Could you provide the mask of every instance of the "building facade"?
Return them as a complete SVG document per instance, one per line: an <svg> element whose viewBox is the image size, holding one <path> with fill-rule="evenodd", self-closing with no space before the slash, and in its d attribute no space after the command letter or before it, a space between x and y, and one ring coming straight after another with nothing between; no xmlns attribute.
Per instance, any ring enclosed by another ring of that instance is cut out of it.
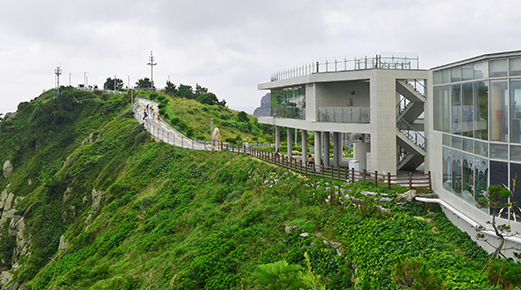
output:
<svg viewBox="0 0 521 290"><path fill-rule="evenodd" d="M429 69L420 69L418 56L377 54L373 56L312 63L273 74L270 82L257 85L260 90L271 90L271 116L259 118L259 123L275 125L276 144L280 144L280 127L286 127L289 144L293 144L294 129L302 131L303 162L307 157L307 135L314 134L313 150L316 164L340 166L344 144L342 136L350 136L354 147L354 159L359 161L360 169L392 174L420 169L431 172L434 191L440 196L439 202L451 221L472 237L476 237L476 225L487 226L492 210L478 206L478 200L486 195L488 186L493 184L506 185L513 193L511 200L521 204L521 186L515 187L518 172L521 180L521 51L484 55ZM500 221L511 226L513 231L521 232L521 210L516 205L501 212ZM508 238L506 247L521 245L521 239L516 236ZM490 227L484 231L490 243L498 242ZM480 243L485 249L493 249L486 243Z"/></svg>

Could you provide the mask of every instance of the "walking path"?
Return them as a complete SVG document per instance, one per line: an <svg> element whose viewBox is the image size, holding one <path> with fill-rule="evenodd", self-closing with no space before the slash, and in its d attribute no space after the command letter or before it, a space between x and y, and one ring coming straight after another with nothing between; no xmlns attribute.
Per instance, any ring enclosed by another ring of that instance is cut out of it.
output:
<svg viewBox="0 0 521 290"><path fill-rule="evenodd" d="M172 145L184 148L196 150L212 150L210 144L202 143L199 141L188 138L173 128L161 118L158 121L158 103L153 101L141 98L137 98L132 107L134 112L134 118L141 123L144 123L145 129L153 136L157 139ZM149 111L147 118L143 119L144 115L144 110L148 104L149 107L154 106L154 112Z"/></svg>

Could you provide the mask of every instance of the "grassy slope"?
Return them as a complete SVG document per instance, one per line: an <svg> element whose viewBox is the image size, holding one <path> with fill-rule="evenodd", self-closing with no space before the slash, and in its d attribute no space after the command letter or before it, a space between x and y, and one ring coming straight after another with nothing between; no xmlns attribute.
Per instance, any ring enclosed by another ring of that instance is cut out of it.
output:
<svg viewBox="0 0 521 290"><path fill-rule="evenodd" d="M201 104L195 100L177 97L159 92L159 96L167 97L168 103L166 112L170 118L179 117L180 121L185 123L194 130L194 136L200 135L205 137L208 142L211 138L210 133L210 118L213 118L215 127L219 128L222 141L229 139L236 139L238 135L242 141L265 143L273 137L268 134L270 127L258 123L256 116L249 115L249 122L242 122L237 119L238 112L222 106ZM150 93L143 91L138 93L138 96L148 98Z"/></svg>
<svg viewBox="0 0 521 290"><path fill-rule="evenodd" d="M391 272L399 259L409 256L423 256L431 268L442 276L448 286L454 289L488 289L486 274L478 274L486 259L485 253L464 234L458 231L437 209L435 218L427 219L428 210L411 204L404 208L388 204L394 215L390 218L383 218L373 211L363 218L360 209L353 206L346 207L323 201L332 190L350 190L355 195L365 187L304 178L250 157L226 152L198 152L181 149L153 141L137 122L130 118L122 101L128 97L102 97L77 95L72 110L76 118L44 128L45 134L30 133L41 139L39 148L21 146L32 139L18 128L40 126L29 122L39 104L32 104L10 124L1 124L0 160L14 159L15 172L9 180L1 183L2 188L11 183L10 191L28 196L16 207L24 212L33 244L32 255L19 261L25 265L16 274L18 280L35 289L224 289L237 288L254 280L256 265L285 259L289 262L304 265L303 253L310 253L312 266L328 289L344 289L352 286L352 279L360 279L357 287L368 289L396 289ZM106 191L106 199L99 211L91 209L91 193L93 189ZM340 256L313 234L319 232L327 239L342 243L345 256ZM300 230L286 235L284 226L295 225L309 233L310 237L299 237ZM80 142L92 132L99 134L97 141L82 147ZM58 239L63 232L70 246L58 252ZM63 203L63 193L68 187L72 188L72 198ZM57 102L43 98L36 102ZM26 184L29 178L35 182L31 185ZM355 275L352 264L358 269ZM64 211L70 214L64 219ZM52 138L46 134L57 134Z"/></svg>

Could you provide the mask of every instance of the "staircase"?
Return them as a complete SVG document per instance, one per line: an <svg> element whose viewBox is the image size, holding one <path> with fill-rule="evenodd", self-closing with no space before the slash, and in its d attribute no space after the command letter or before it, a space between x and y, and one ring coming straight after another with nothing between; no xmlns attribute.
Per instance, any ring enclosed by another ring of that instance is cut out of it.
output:
<svg viewBox="0 0 521 290"><path fill-rule="evenodd" d="M396 131L397 141L399 148L397 155L397 170L414 170L424 162L424 158L426 154L426 141L425 134L418 129L423 129L423 122L417 122L419 117L424 111L424 104L426 99L423 93L424 89L422 82L415 80L397 80L396 85L396 90L402 97L396 107L396 117L397 127Z"/></svg>

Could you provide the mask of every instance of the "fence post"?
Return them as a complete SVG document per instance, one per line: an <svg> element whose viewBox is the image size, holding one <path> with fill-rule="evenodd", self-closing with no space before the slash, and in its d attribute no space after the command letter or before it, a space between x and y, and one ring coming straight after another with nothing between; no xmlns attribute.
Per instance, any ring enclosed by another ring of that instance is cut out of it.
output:
<svg viewBox="0 0 521 290"><path fill-rule="evenodd" d="M355 182L354 173L354 168L355 167L351 168L351 183L354 183Z"/></svg>
<svg viewBox="0 0 521 290"><path fill-rule="evenodd" d="M316 174L316 168L315 164L312 164L313 168L312 166L312 171L314 178Z"/></svg>
<svg viewBox="0 0 521 290"><path fill-rule="evenodd" d="M366 182L366 169L363 169L363 181Z"/></svg>
<svg viewBox="0 0 521 290"><path fill-rule="evenodd" d="M413 172L409 171L409 189L412 189L412 173Z"/></svg>
<svg viewBox="0 0 521 290"><path fill-rule="evenodd" d="M389 191L391 187L391 174L392 173L388 172L388 187Z"/></svg>
<svg viewBox="0 0 521 290"><path fill-rule="evenodd" d="M330 166L331 174L331 179L335 179L333 177L334 171L334 167L332 166Z"/></svg>
<svg viewBox="0 0 521 290"><path fill-rule="evenodd" d="M375 176L374 176L375 178L374 182L374 186L377 187L378 185L377 181L378 179L378 174L376 170L375 172Z"/></svg>
<svg viewBox="0 0 521 290"><path fill-rule="evenodd" d="M429 186L429 190L432 190L431 174L431 171L428 171Z"/></svg>
<svg viewBox="0 0 521 290"><path fill-rule="evenodd" d="M324 166L322 162L321 167L321 175L323 179L324 176Z"/></svg>

